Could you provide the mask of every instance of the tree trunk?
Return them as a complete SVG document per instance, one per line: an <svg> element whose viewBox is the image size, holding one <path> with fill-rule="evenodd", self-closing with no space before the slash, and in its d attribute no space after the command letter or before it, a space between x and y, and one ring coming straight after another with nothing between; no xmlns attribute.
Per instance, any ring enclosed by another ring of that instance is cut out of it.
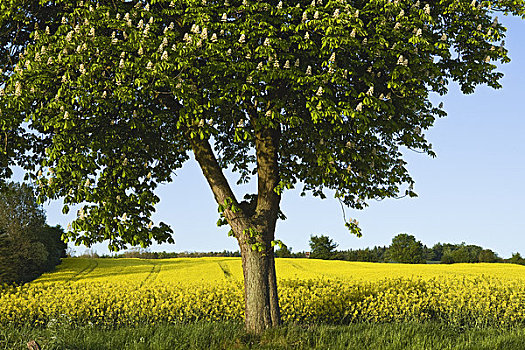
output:
<svg viewBox="0 0 525 350"><path fill-rule="evenodd" d="M268 272L269 268L268 255L251 249L251 245L247 243L240 243L241 247L242 262L244 278L245 304L245 323L247 331L252 333L259 334L272 326L271 310L270 305L270 297L269 276Z"/></svg>

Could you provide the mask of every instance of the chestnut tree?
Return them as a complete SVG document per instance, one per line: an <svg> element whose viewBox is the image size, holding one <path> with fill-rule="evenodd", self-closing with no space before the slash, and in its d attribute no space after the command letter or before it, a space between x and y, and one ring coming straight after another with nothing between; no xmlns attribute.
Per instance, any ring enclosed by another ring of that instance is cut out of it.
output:
<svg viewBox="0 0 525 350"><path fill-rule="evenodd" d="M73 243L89 245L108 240L110 249L172 241L170 228L165 223L153 223L150 218L159 199L153 192L159 183L168 182L193 152L220 208L219 224L228 224L241 249L245 288L245 318L248 331L257 333L280 322L273 248L276 222L280 217L281 193L296 186L323 199L329 189L344 205L362 210L369 200L408 195L414 197L413 184L401 152L404 147L434 156L424 133L444 111L429 100L430 93L446 94L449 81L457 82L464 93L472 93L478 83L498 88L501 76L494 63L510 61L503 43L505 28L496 17L497 12L524 15L523 0L449 0L429 1L397 0L143 0L122 1L94 0L40 1L41 7L55 7L56 15L36 23L15 65L1 67L0 114L1 146L5 166L22 165L39 190L40 200L63 198L65 213L71 205L83 204L66 235ZM239 173L239 182L257 181L257 193L237 199L223 171L228 167ZM23 0L9 0L5 5L13 15ZM355 221L348 221L347 228L360 236L360 231ZM10 144L22 132L28 136Z"/></svg>

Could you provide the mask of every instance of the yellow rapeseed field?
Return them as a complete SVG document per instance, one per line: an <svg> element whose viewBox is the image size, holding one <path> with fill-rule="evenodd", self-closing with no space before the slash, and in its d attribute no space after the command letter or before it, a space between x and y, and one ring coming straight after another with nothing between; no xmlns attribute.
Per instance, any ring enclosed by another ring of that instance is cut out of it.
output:
<svg viewBox="0 0 525 350"><path fill-rule="evenodd" d="M308 323L391 322L435 320L458 325L499 325L504 327L525 324L525 266L505 264L403 265L298 259L276 259L281 307L284 321ZM29 324L48 325L60 322L76 325L90 324L107 326L130 325L145 323L186 322L198 320L243 320L243 306L242 269L239 258L198 258L155 260L129 259L74 259L65 259L55 272L46 274L35 281L24 286L0 288L0 326Z"/></svg>

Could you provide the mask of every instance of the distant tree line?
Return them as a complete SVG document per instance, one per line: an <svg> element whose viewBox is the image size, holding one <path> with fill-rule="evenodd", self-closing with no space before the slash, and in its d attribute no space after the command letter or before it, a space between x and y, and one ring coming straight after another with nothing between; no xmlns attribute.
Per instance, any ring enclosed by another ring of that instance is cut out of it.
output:
<svg viewBox="0 0 525 350"><path fill-rule="evenodd" d="M185 258L215 257L240 257L241 255L239 251L229 251L225 250L221 252L152 252L147 249L136 247L131 248L118 254L108 255L100 255L92 250L88 250L83 254L79 255L80 258L130 258L153 259Z"/></svg>
<svg viewBox="0 0 525 350"><path fill-rule="evenodd" d="M514 253L511 258L507 259L500 258L494 251L475 245L468 245L464 242L460 244L442 243L437 243L431 249L420 242L412 235L401 233L394 237L390 246L376 246L372 248L343 250L339 251L335 249L339 246L333 240L326 236L311 236L310 241L310 258L352 261L371 262L425 263L427 262L434 263L438 262L443 264L462 263L473 263L482 262L486 263L505 262L520 264L525 265L525 261L519 253ZM290 248L275 252L277 257L297 257L297 254L292 254Z"/></svg>
<svg viewBox="0 0 525 350"><path fill-rule="evenodd" d="M0 284L25 283L37 277L44 272L50 271L61 262L61 257L65 257L66 245L61 239L64 230L59 226L53 227L46 224L46 219L42 207L38 205L32 188L28 184L8 183L1 185L0 190Z"/></svg>

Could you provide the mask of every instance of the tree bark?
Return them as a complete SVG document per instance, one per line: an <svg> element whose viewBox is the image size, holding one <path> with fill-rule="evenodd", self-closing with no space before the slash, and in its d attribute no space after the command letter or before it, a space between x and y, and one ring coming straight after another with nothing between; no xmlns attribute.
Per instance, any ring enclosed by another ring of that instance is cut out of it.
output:
<svg viewBox="0 0 525 350"><path fill-rule="evenodd" d="M272 322L270 304L270 292L268 274L268 255L262 253L251 249L251 244L240 242L244 280L245 300L245 321L246 329L250 332L257 334L261 333L272 326Z"/></svg>
<svg viewBox="0 0 525 350"><path fill-rule="evenodd" d="M281 317L279 304L278 297L277 283L276 278L275 259L273 247L270 248L268 263L269 296L270 308L270 313L272 324L272 326L277 326L281 324Z"/></svg>

